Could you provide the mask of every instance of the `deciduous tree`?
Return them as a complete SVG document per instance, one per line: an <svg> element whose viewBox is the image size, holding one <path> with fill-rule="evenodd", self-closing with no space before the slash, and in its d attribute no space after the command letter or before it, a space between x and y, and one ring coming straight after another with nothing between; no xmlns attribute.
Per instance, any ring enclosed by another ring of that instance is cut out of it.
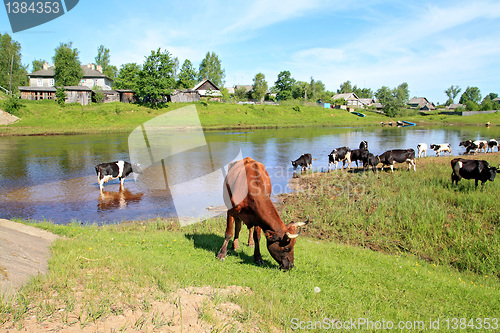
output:
<svg viewBox="0 0 500 333"><path fill-rule="evenodd" d="M222 88L224 84L225 75L225 71L222 67L218 56L213 52L207 52L206 57L200 62L198 77L199 81L206 79L208 79L218 87Z"/></svg>
<svg viewBox="0 0 500 333"><path fill-rule="evenodd" d="M43 66L46 61L41 59L36 59L32 61L32 72L33 72L44 69L43 68Z"/></svg>
<svg viewBox="0 0 500 333"><path fill-rule="evenodd" d="M293 88L296 82L291 76L291 73L288 71L283 71L278 74L277 82L276 80L274 87L274 88L277 94L277 99L280 100L287 100L292 98Z"/></svg>
<svg viewBox="0 0 500 333"><path fill-rule="evenodd" d="M76 48L72 49L72 42L67 43L61 43L55 50L55 54L53 58L55 69L55 86L74 86L78 85L83 76L83 70L80 65L79 56L79 52Z"/></svg>
<svg viewBox="0 0 500 333"><path fill-rule="evenodd" d="M477 87L470 87L468 86L465 91L462 95L460 99L460 104L466 104L470 101L478 105L480 104L482 99L480 89Z"/></svg>
<svg viewBox="0 0 500 333"><path fill-rule="evenodd" d="M268 90L268 85L265 79L265 75L262 73L257 73L253 80L253 87L251 91L251 95L254 100L262 102Z"/></svg>
<svg viewBox="0 0 500 333"><path fill-rule="evenodd" d="M163 101L165 96L171 93L175 85L174 73L175 59L166 49L163 53L159 47L156 51L152 50L150 55L146 59L141 71L140 70L137 85L137 94L145 102L151 102L156 106Z"/></svg>
<svg viewBox="0 0 500 333"><path fill-rule="evenodd" d="M446 103L445 104L449 106L449 105L454 104L454 101L457 95L461 92L461 88L458 86L456 86L452 85L451 87L446 90L445 89L445 93L448 97L448 99Z"/></svg>
<svg viewBox="0 0 500 333"><path fill-rule="evenodd" d="M190 89L194 87L196 85L197 81L198 74L196 70L193 66L191 61L188 59L186 59L183 64L178 75L177 86L180 89Z"/></svg>
<svg viewBox="0 0 500 333"><path fill-rule="evenodd" d="M96 57L95 58L95 62L96 64L101 66L102 68L103 74L110 78L112 80L114 80L116 76L118 71L116 67L116 66L110 64L110 50L104 47L104 45L100 45L98 49L98 53Z"/></svg>
<svg viewBox="0 0 500 333"><path fill-rule="evenodd" d="M19 42L13 40L9 34L0 34L0 86L7 90L16 92L18 90L18 86L24 84L27 66L23 66L21 62L21 46Z"/></svg>
<svg viewBox="0 0 500 333"><path fill-rule="evenodd" d="M120 70L114 82L114 88L119 89L129 89L135 91L137 90L137 81L141 70L141 66L135 63L128 63L121 65Z"/></svg>

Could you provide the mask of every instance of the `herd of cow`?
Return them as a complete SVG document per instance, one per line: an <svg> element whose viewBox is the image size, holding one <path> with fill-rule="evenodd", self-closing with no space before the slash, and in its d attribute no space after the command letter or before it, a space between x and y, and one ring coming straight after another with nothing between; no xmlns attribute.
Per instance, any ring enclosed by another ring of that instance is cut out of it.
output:
<svg viewBox="0 0 500 333"><path fill-rule="evenodd" d="M343 162L342 169L347 165L347 169L350 169L351 163L355 161L358 168L358 161L362 161L364 170L371 167L374 173L378 164L382 164L382 168L388 165L393 173L394 163L408 163L408 169L413 168L416 172L415 155L414 149L396 149L385 151L383 154L376 156L369 152L367 141L362 141L357 149L352 150L348 147L341 147L333 149L328 156L329 164L329 172L334 164L336 170L339 162ZM472 160L461 158L456 158L451 161L452 174L451 176L452 184L458 184L459 179L474 179L477 188L479 180L483 186L486 181L493 181L497 172L500 172L500 168L491 167L487 161L481 160ZM500 152L500 146L497 140L492 139L488 141L484 140L468 140L460 142L459 146L463 146L466 150L463 154L475 154L481 151L485 153L489 151L493 152L494 147ZM433 149L437 157L443 152L444 156L451 155L452 149L449 143L427 145L426 143L418 143L417 148L419 158L427 156L427 148ZM307 153L302 155L296 160L291 162L295 171L299 166L304 171L312 167L312 158L311 154Z"/></svg>
<svg viewBox="0 0 500 333"><path fill-rule="evenodd" d="M270 197L271 193L271 182L268 174L263 164L248 157L242 160L234 162L229 165L225 183L228 192L231 205L227 212L227 223L223 244L216 256L221 260L225 259L229 242L234 237L231 249L236 250L239 242L239 234L243 222L249 229L249 244L254 245L254 262L259 265L263 263L259 245L262 230L266 238L266 242L269 253L284 271L288 270L294 266L294 246L299 235L298 228L306 224L302 222L296 222L284 223ZM376 156L369 152L367 141L362 141L357 149L352 150L348 147L335 148L328 156L329 162L329 172L334 164L336 170L339 162L343 162L342 170L347 162L348 170L352 162L362 161L364 170L371 166L375 173L377 165L390 166L391 172L395 163L408 163L408 168L416 172L415 153L414 149L393 149ZM460 179L474 179L476 188L479 180L483 184L488 180L493 181L499 169L489 166L487 161L456 158L451 161L452 175L452 184L457 184ZM133 172L141 173L141 169L124 161L109 162L95 166L99 186L102 194L103 184L111 179L119 179L122 188L124 178ZM481 150L487 152L495 147L500 148L496 140L484 141L476 141L468 140L460 143L466 150L465 154L472 154ZM312 167L312 154L303 154L296 160L291 162L294 169L300 167L304 170ZM451 146L447 144L433 144L428 147L436 152L437 157L442 152L451 154ZM417 145L418 157L426 156L427 144L422 143ZM241 184L245 188L238 189L234 184Z"/></svg>

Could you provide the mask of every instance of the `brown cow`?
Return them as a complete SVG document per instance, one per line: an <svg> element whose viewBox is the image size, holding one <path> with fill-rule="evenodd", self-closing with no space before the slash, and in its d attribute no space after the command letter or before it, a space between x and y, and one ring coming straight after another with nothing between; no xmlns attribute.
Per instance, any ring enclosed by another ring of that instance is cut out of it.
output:
<svg viewBox="0 0 500 333"><path fill-rule="evenodd" d="M260 266L263 262L259 247L260 231L263 230L267 241L267 247L271 255L279 264L281 269L285 271L293 267L294 263L294 246L298 235L296 228L305 224L303 222L284 224L270 198L271 190L271 182L264 165L248 157L230 164L226 178L225 185L228 191L230 202L225 202L229 209L227 213L227 225L224 242L217 256L221 260L225 259L228 244L234 233L233 249L237 250L239 233L241 229L241 222L245 223L249 228L254 227L253 237L254 241L254 262Z"/></svg>

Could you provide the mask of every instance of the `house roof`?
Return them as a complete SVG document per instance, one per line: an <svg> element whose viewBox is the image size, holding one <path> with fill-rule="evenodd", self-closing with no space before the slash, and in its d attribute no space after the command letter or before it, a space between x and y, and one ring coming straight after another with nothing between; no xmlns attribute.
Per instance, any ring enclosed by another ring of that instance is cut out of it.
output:
<svg viewBox="0 0 500 333"><path fill-rule="evenodd" d="M248 92L252 90L253 89L253 85L235 85L234 88L234 90L244 88L246 93L247 92Z"/></svg>
<svg viewBox="0 0 500 333"><path fill-rule="evenodd" d="M408 104L413 104L424 105L428 103L430 104L430 102L424 97L414 97L409 100Z"/></svg>
<svg viewBox="0 0 500 333"><path fill-rule="evenodd" d="M358 96L355 93L351 92L352 93L347 93L337 94L333 96L333 100L341 99L343 98L345 100L350 100L354 99L359 100Z"/></svg>
<svg viewBox="0 0 500 333"><path fill-rule="evenodd" d="M87 65L81 65L81 67L84 73L83 77L84 79L89 78L107 78L108 80L113 81L111 79L99 71L95 69L89 68L89 66ZM42 69L29 74L30 78L35 78L42 77L53 78L55 75L55 66L52 66L46 69Z"/></svg>
<svg viewBox="0 0 500 333"><path fill-rule="evenodd" d="M374 103L374 99L372 98L361 98L359 99L363 104L368 105L372 105Z"/></svg>
<svg viewBox="0 0 500 333"><path fill-rule="evenodd" d="M190 90L215 90L219 91L220 90L213 82L208 79L205 79L196 85ZM201 89L202 88L204 89Z"/></svg>
<svg viewBox="0 0 500 333"><path fill-rule="evenodd" d="M43 87L34 86L36 87L28 86L20 86L18 87L19 91L32 91L51 92L55 92L56 90L56 88L52 86L52 87Z"/></svg>

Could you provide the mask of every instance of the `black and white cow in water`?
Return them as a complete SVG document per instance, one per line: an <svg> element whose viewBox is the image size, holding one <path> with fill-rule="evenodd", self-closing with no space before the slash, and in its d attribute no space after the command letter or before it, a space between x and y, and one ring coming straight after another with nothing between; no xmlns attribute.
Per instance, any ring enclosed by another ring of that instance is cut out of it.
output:
<svg viewBox="0 0 500 333"><path fill-rule="evenodd" d="M404 162L408 163L408 169L410 169L412 165L415 172L416 171L415 158L415 153L414 149L395 149L393 150L389 150L378 156L379 163L383 163L383 167L387 165L390 166L391 172L393 172L393 165L396 163L404 163Z"/></svg>
<svg viewBox="0 0 500 333"><path fill-rule="evenodd" d="M483 187L486 181L494 181L496 175L499 169L495 167L490 167L488 162L483 160L471 160L460 158L456 158L451 161L452 175L451 173L452 186L454 182L458 186L458 181L463 178L466 179L474 179L476 188L478 185L478 181L481 181L482 187Z"/></svg>
<svg viewBox="0 0 500 333"><path fill-rule="evenodd" d="M103 184L112 179L120 179L120 186L123 187L124 178L134 171L131 164L128 162L120 160L115 162L105 163L98 164L95 168L97 175L99 185L101 193L103 190Z"/></svg>
<svg viewBox="0 0 500 333"><path fill-rule="evenodd" d="M493 152L493 148L496 147L497 147L497 151L500 151L500 146L498 145L498 141L495 139L490 139L488 142L488 146L487 151L487 153L489 149L492 153Z"/></svg>
<svg viewBox="0 0 500 333"><path fill-rule="evenodd" d="M351 149L348 147L339 147L341 148L336 148L332 150L332 152L328 155L329 159L329 172L331 169L331 165L335 163L335 169L337 170L338 163L341 161L343 162L342 170L344 167L347 161L348 167L348 169L350 169L351 159Z"/></svg>
<svg viewBox="0 0 500 333"><path fill-rule="evenodd" d="M301 170L306 170L307 168L312 167L312 155L308 153L304 154L303 154L296 160L291 162L294 170L299 166L303 169Z"/></svg>
<svg viewBox="0 0 500 333"><path fill-rule="evenodd" d="M356 162L356 167L359 167L358 162L359 161L363 162L366 157L369 153L368 148L368 142L363 140L359 145L359 149L355 149L351 151L351 155L350 158L351 162Z"/></svg>
<svg viewBox="0 0 500 333"><path fill-rule="evenodd" d="M445 157L447 152L451 157L451 145L448 143L443 143L441 144L431 144L429 148L435 150L436 156L440 156L440 153L443 152Z"/></svg>

